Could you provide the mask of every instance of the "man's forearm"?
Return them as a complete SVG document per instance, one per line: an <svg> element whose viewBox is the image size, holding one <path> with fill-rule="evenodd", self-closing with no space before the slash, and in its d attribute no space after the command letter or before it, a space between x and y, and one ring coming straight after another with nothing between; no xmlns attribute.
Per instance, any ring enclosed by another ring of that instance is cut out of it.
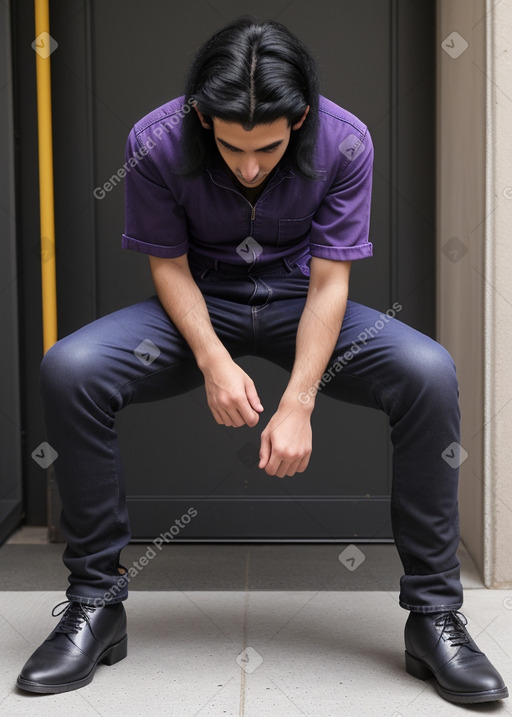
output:
<svg viewBox="0 0 512 717"><path fill-rule="evenodd" d="M331 357L339 335L346 307L346 298L340 297L339 291L324 289L317 293L307 301L300 321L297 334L295 362L289 382L282 399L283 402L292 405L298 403L313 409L315 392L310 390L320 381L328 362ZM300 398L306 395L309 397L307 402Z"/></svg>
<svg viewBox="0 0 512 717"><path fill-rule="evenodd" d="M202 371L211 362L229 355L226 349L218 337L212 325L204 298L189 270L185 257L180 257L180 261L161 260L150 257L153 280L158 296L164 308L194 354L199 367Z"/></svg>
<svg viewBox="0 0 512 717"><path fill-rule="evenodd" d="M180 332L194 354L198 366L204 375L206 396L211 412L217 423L228 426L256 425L263 409L253 381L232 359L229 352L217 335L212 325L205 300L190 271L187 258L183 256L176 259L163 259L150 257L153 280L161 303L174 324Z"/></svg>
<svg viewBox="0 0 512 717"><path fill-rule="evenodd" d="M289 383L281 399L278 409L262 433L259 465L267 474L281 477L303 472L307 468L312 450L311 414L313 410L315 392L309 389L316 387L332 354L338 339L347 303L350 263L312 259L311 279L306 302L298 327L296 343L296 356ZM307 401L301 400L305 395L309 397Z"/></svg>
<svg viewBox="0 0 512 717"><path fill-rule="evenodd" d="M326 264L320 260L320 269L315 274L312 268L312 281L297 332L295 361L289 382L280 403L293 407L301 405L313 411L315 392L310 390L319 383L338 340L346 308L348 292L348 280L350 265L332 262ZM309 396L307 402L300 399L305 395Z"/></svg>

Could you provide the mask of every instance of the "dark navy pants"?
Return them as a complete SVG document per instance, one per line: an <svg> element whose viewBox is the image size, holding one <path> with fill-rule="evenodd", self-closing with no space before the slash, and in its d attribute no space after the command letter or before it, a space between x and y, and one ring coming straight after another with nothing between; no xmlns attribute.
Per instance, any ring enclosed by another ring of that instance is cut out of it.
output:
<svg viewBox="0 0 512 717"><path fill-rule="evenodd" d="M41 385L48 441L58 454L54 467L63 506L61 528L67 543L63 558L70 573L67 598L95 605L108 591L112 603L127 598L127 581L119 583L120 553L130 538L123 472L115 426L115 413L129 404L172 397L203 384L203 378L188 347L155 296L96 320L58 342L46 353L41 366ZM322 385L322 392L342 401L380 409L388 415L393 447L393 475L391 509L393 535L405 571L400 586L400 606L420 613L462 607L462 590L456 553L459 541L458 472L442 455L453 442L458 443L460 418L456 372L451 356L439 343L390 316L349 300L337 345L329 365L331 378ZM283 260L264 272L253 268L227 274L226 267L215 263L190 264L205 298L215 331L234 359L247 355L262 356L291 371L297 330L309 283L299 267ZM144 342L161 352L155 360L146 364L133 352Z"/></svg>

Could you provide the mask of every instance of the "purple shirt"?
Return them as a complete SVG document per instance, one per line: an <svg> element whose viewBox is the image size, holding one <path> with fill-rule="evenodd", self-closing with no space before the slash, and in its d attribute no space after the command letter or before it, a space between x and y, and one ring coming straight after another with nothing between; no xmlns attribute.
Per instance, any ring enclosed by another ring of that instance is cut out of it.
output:
<svg viewBox="0 0 512 717"><path fill-rule="evenodd" d="M184 179L171 171L180 153L180 136L183 114L194 109L184 104L184 96L169 102L151 112L134 125L127 139L125 170L125 232L122 239L122 247L163 258L177 257L191 251L228 263L242 265L247 262L246 252L252 251L253 260L261 264L283 258L302 259L299 263L304 267L309 256L338 260L354 260L371 256L373 247L368 240L370 212L373 154L373 145L367 127L353 115L324 97L320 97L319 127L314 166L325 173L320 180L306 179L295 169L286 155L280 161L267 185L253 206L233 184L226 164L218 152L205 171L194 179Z"/></svg>

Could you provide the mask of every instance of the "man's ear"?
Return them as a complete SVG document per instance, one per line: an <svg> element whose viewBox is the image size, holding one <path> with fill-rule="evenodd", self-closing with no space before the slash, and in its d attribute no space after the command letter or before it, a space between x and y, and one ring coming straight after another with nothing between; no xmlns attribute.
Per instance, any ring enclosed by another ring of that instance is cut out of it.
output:
<svg viewBox="0 0 512 717"><path fill-rule="evenodd" d="M194 110L195 109L197 113L202 126L205 129L211 129L211 125L205 121L205 118L203 114L198 110L197 106L194 106Z"/></svg>
<svg viewBox="0 0 512 717"><path fill-rule="evenodd" d="M301 128L308 114L310 108L309 104L305 110L305 111L300 120L293 125L291 129L293 130L297 130Z"/></svg>

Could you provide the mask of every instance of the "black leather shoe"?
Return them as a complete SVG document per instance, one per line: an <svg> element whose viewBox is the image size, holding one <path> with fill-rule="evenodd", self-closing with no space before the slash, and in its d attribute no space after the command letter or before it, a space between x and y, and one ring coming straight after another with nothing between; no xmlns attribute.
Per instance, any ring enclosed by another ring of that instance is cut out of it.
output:
<svg viewBox="0 0 512 717"><path fill-rule="evenodd" d="M126 613L121 602L101 607L95 607L75 602L66 601L56 606L52 612L54 616L61 614L54 611L61 605L67 604L60 622L49 636L27 661L17 679L17 685L23 690L40 693L61 693L81 688L91 682L98 664L103 663L111 665L125 658L127 654Z"/></svg>
<svg viewBox="0 0 512 717"><path fill-rule="evenodd" d="M434 677L439 694L448 701L455 703L477 703L494 701L508 697L508 690L500 675L487 658L478 648L466 630L467 620L463 614L457 611L451 611L426 614L410 613L405 628L405 655L406 671L413 676L423 680Z"/></svg>

